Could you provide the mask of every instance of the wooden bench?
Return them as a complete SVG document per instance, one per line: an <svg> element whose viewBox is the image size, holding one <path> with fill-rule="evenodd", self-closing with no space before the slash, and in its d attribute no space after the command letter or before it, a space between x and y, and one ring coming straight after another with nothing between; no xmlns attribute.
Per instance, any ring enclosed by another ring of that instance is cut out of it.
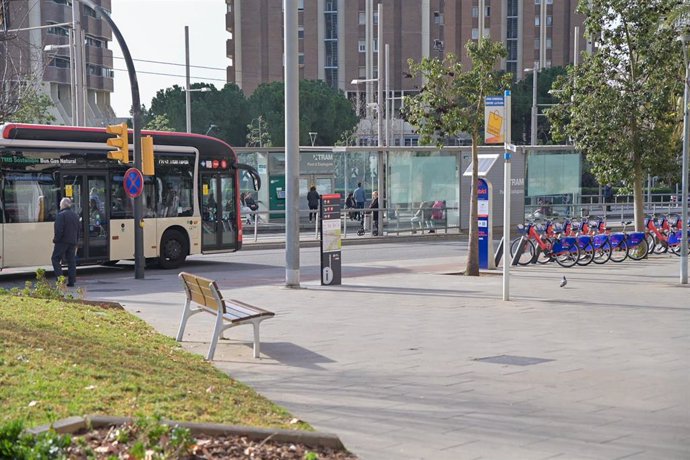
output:
<svg viewBox="0 0 690 460"><path fill-rule="evenodd" d="M176 341L182 341L184 330L189 317L200 312L207 312L216 316L215 326L206 360L212 360L218 340L225 329L246 324L252 324L254 331L254 358L260 358L260 344L259 325L263 320L273 317L275 313L235 300L224 300L215 281L181 271L179 277L183 283L187 296ZM192 308L192 302L198 305Z"/></svg>

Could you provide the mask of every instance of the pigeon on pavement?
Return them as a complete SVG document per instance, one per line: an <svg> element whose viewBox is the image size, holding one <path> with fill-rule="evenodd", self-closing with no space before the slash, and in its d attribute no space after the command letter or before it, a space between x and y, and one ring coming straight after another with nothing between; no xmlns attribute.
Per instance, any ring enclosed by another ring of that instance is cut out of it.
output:
<svg viewBox="0 0 690 460"><path fill-rule="evenodd" d="M563 276L562 281L560 283L560 287L562 288L566 286L567 284L567 280L565 276Z"/></svg>

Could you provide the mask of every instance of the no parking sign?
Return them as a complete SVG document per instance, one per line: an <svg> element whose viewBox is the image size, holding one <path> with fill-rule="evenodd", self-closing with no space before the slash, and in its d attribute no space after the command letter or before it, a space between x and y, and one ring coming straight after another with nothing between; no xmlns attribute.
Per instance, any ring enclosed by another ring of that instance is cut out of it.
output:
<svg viewBox="0 0 690 460"><path fill-rule="evenodd" d="M144 181L142 173L138 169L134 168L129 168L124 175L123 184L125 192L130 198L136 198L141 195L143 191Z"/></svg>

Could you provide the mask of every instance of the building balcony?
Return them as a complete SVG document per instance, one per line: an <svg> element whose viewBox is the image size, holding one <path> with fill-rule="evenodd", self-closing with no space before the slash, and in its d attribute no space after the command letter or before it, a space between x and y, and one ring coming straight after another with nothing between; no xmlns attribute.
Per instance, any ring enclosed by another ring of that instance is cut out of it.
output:
<svg viewBox="0 0 690 460"><path fill-rule="evenodd" d="M87 75L86 86L91 89L110 92L114 92L114 79L109 77L104 77L93 75Z"/></svg>

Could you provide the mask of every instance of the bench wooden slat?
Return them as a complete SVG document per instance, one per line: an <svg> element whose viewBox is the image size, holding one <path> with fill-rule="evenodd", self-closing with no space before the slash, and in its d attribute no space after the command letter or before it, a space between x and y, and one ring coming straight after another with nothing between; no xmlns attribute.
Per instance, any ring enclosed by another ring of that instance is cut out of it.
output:
<svg viewBox="0 0 690 460"><path fill-rule="evenodd" d="M231 304L229 303L232 302L232 306L235 307L243 306L255 311L265 313L269 313L273 316L273 313L267 310L246 303L235 299L230 299L225 301L226 305L226 306Z"/></svg>

